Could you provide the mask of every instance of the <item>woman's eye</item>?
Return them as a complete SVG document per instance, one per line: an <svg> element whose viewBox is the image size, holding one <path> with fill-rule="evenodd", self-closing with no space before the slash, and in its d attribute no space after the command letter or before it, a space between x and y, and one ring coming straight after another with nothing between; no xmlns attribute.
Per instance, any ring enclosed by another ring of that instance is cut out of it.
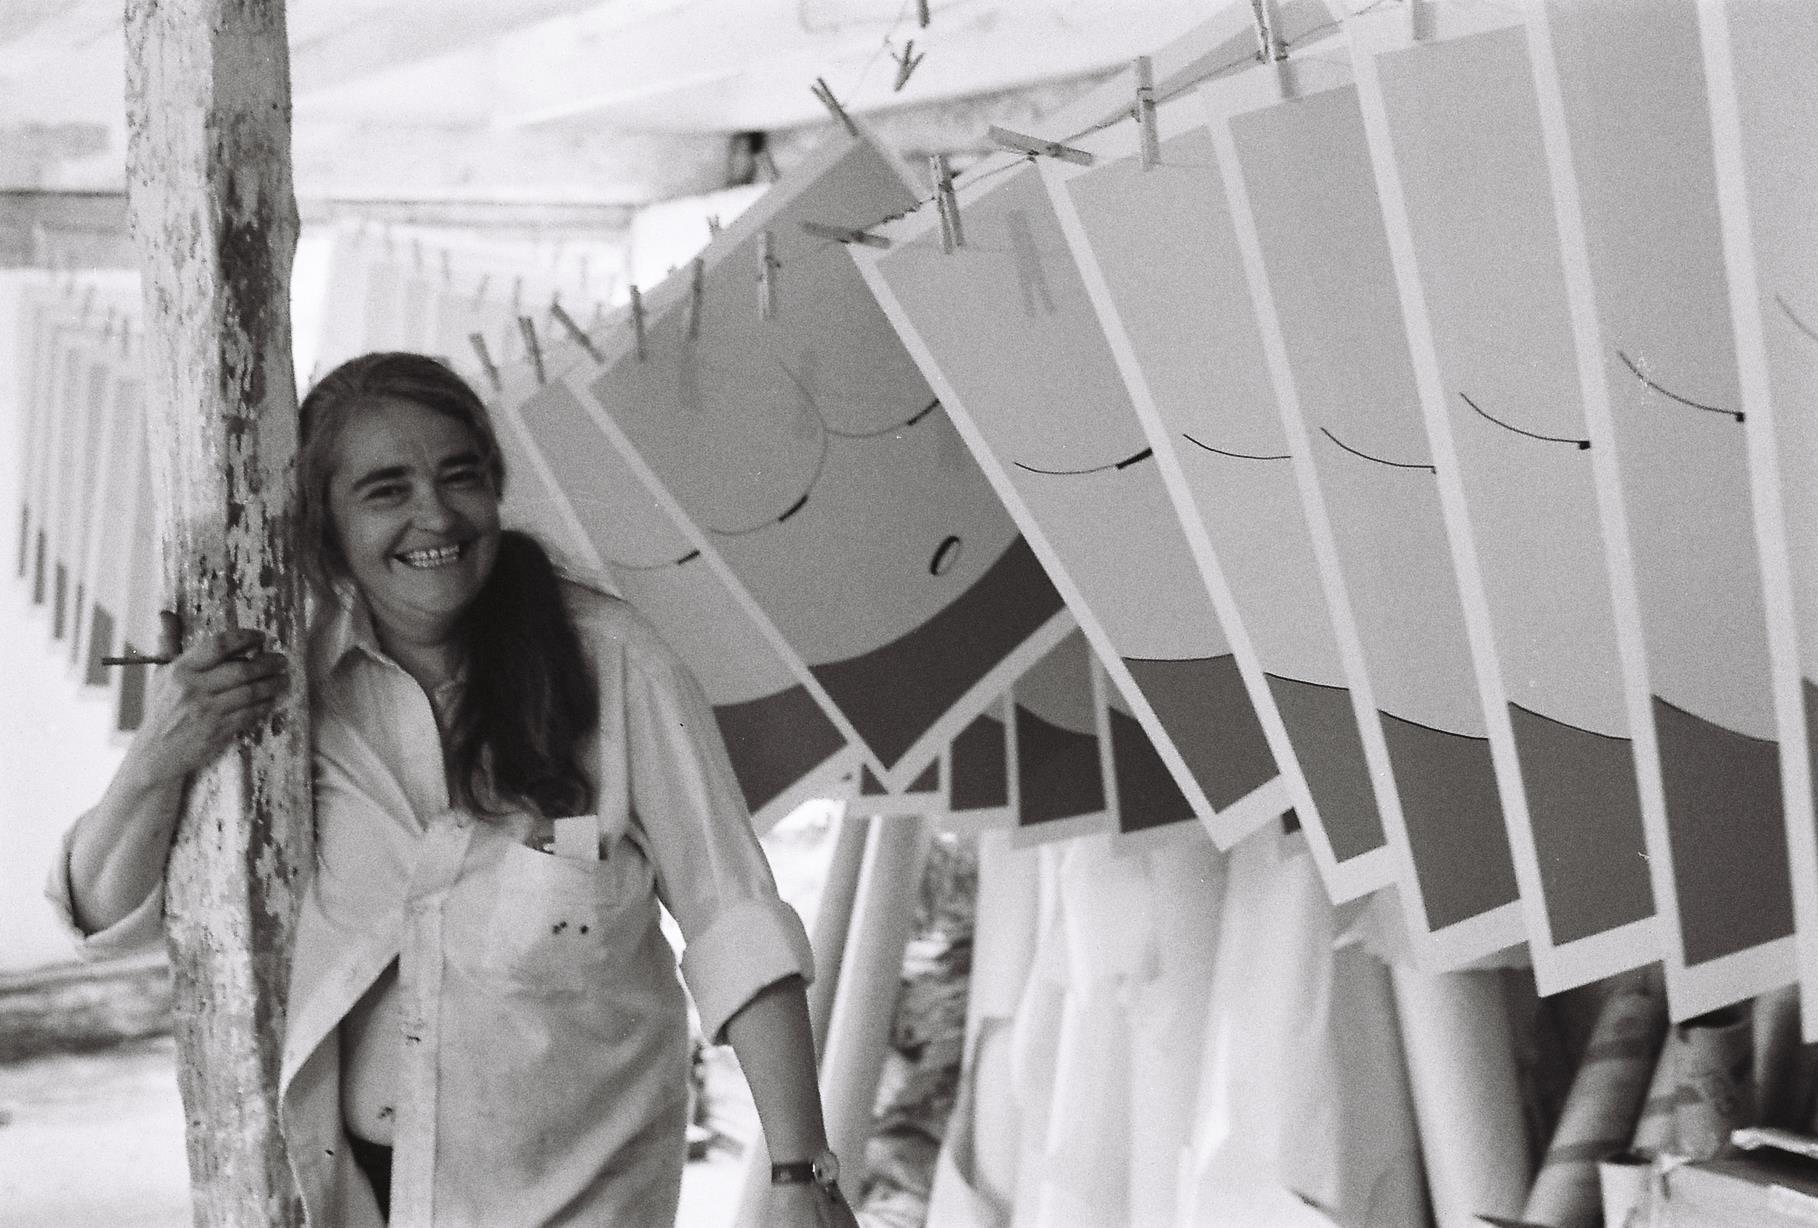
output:
<svg viewBox="0 0 1818 1228"><path fill-rule="evenodd" d="M368 503L389 504L398 502L404 497L405 489L402 484L394 483L386 483L373 486L367 489L365 497Z"/></svg>
<svg viewBox="0 0 1818 1228"><path fill-rule="evenodd" d="M480 475L478 469L461 469L452 471L445 476L445 483L457 487L466 488L475 485L479 480Z"/></svg>

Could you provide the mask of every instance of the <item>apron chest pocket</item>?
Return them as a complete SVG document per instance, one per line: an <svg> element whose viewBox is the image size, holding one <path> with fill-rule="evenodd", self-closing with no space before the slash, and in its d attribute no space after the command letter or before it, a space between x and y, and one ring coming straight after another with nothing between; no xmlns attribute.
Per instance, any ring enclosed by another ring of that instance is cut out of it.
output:
<svg viewBox="0 0 1818 1228"><path fill-rule="evenodd" d="M513 843L505 846L497 870L496 895L486 933L486 964L488 971L510 983L514 990L530 993L577 993L600 989L610 978L624 951L636 942L644 928L634 921L654 904L650 866L629 842L621 842L609 860L596 861L558 856Z"/></svg>

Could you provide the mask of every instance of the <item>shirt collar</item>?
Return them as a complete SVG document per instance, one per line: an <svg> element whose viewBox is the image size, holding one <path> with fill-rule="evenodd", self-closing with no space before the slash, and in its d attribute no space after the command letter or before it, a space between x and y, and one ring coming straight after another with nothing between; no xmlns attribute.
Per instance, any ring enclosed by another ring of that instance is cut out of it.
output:
<svg viewBox="0 0 1818 1228"><path fill-rule="evenodd" d="M359 650L378 663L402 670L379 644L369 605L355 585L337 582L331 597L322 604L324 609L312 638L311 661L312 677L327 680L349 655ZM465 666L430 691L430 700L440 708L452 703L465 681L466 671Z"/></svg>
<svg viewBox="0 0 1818 1228"><path fill-rule="evenodd" d="M363 597L353 585L344 582L336 584L332 594L320 603L321 613L312 641L312 673L317 678L326 680L350 653L359 650L380 662L388 659L379 644L369 608Z"/></svg>

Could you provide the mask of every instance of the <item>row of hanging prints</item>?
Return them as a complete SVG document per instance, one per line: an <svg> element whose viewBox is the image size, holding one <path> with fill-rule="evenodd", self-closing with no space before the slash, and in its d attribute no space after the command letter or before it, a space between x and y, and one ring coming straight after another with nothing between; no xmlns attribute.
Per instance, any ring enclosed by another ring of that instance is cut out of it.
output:
<svg viewBox="0 0 1818 1228"><path fill-rule="evenodd" d="M816 83L842 125L682 269L579 323L574 285L346 230L336 240L319 367L368 348L442 354L488 394L507 461L506 513L653 618L702 678L760 829L809 796L845 795L868 813L939 813L954 827L1011 828L1018 844L1105 832L1127 843L1298 829L1333 902L1387 893L1410 965L1454 970L1524 943L1543 994L1658 963L1673 1019L1687 1019L1798 982L1808 1036L1818 1036L1818 867L1809 722L1818 717L1818 430L1807 413L1818 386L1818 11L1745 2L1378 4L1286 0L1256 30L1230 11L1075 102L956 175L942 158L918 184ZM135 330L137 286L62 277L34 289L23 313L25 478L15 564L88 682L116 687L120 728L136 725L143 671L106 666L154 644L159 567Z"/></svg>

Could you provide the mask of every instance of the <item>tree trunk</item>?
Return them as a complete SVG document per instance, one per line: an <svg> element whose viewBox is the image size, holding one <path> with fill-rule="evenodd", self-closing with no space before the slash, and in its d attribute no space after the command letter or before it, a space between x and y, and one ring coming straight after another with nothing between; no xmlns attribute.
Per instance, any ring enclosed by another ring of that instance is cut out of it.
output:
<svg viewBox="0 0 1818 1228"><path fill-rule="evenodd" d="M290 173L288 52L282 0L127 0L128 212L145 279L148 422L171 594L189 641L232 625L259 629L292 659L292 697L257 735L243 740L192 782L167 873L167 917L175 985L175 1021L196 1225L302 1225L301 1205L285 1160L277 1096L295 904L313 853L301 589L288 532L297 421L287 293L298 225Z"/></svg>

